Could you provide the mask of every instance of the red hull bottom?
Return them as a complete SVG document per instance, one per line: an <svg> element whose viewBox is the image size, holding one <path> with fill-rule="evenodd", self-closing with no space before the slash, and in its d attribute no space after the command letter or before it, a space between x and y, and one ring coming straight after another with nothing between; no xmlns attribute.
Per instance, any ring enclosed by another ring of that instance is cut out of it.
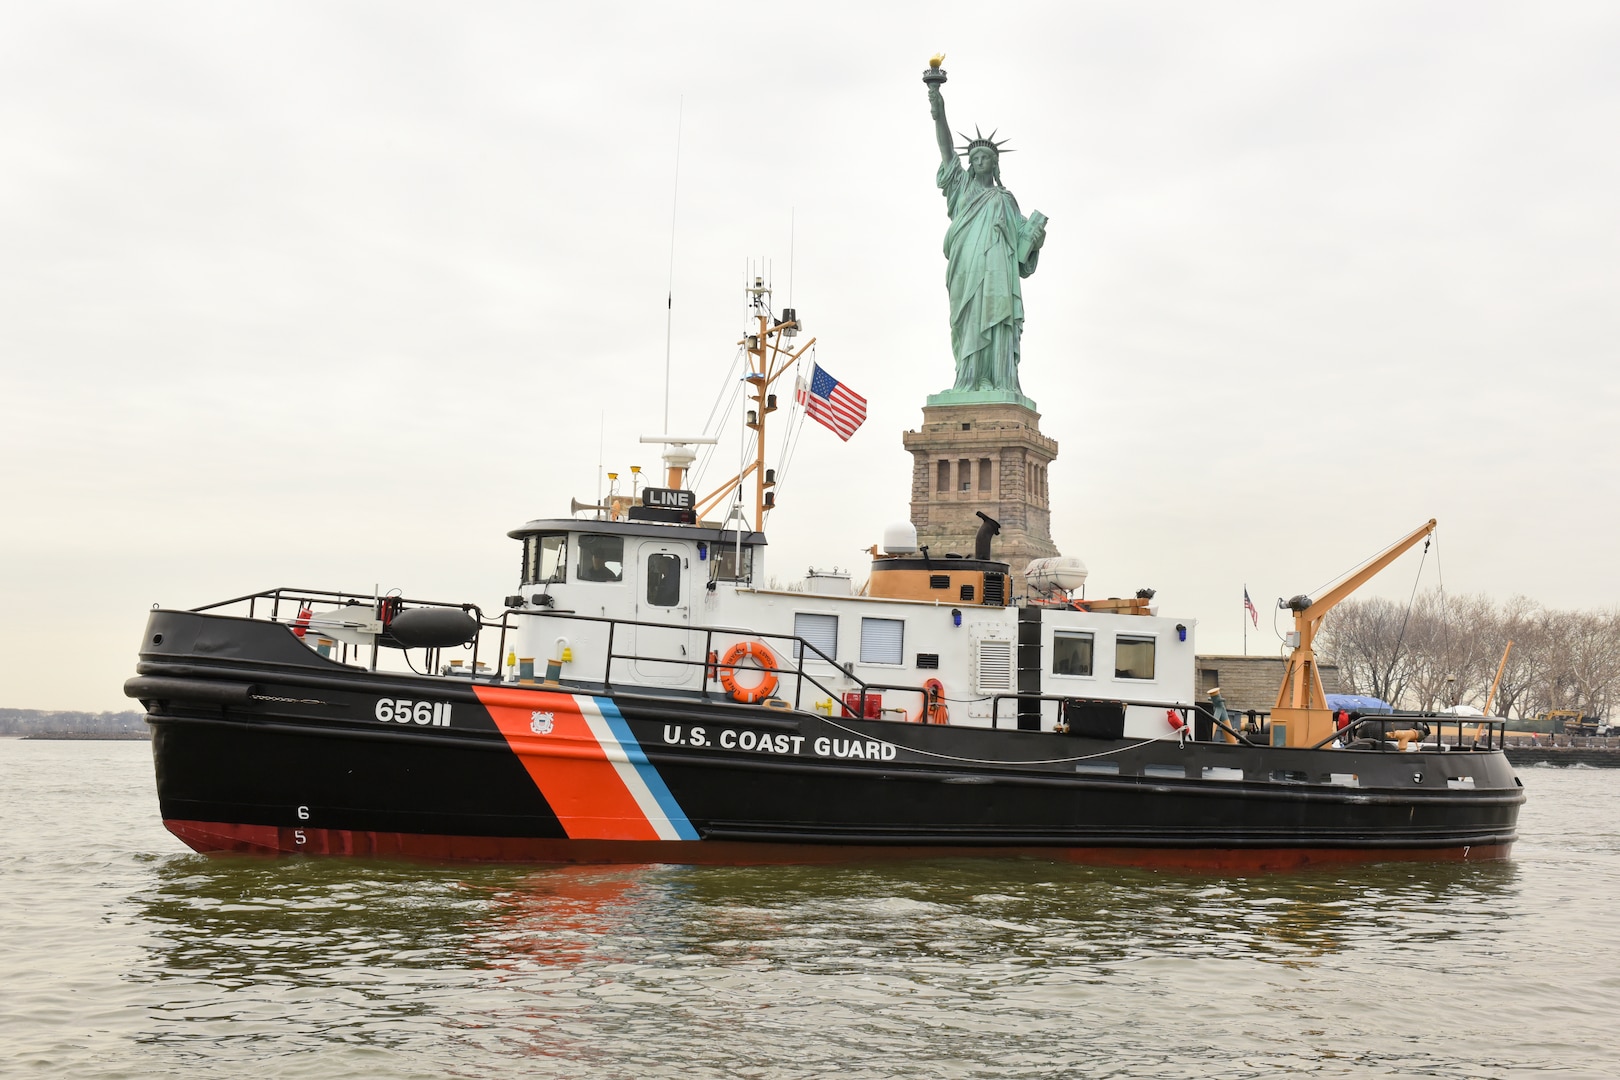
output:
<svg viewBox="0 0 1620 1080"><path fill-rule="evenodd" d="M1512 844L1415 849L1343 848L1277 848L1027 847L836 845L719 841L621 841L441 835L286 827L165 819L164 826L196 852L271 855L300 854L412 859L445 862L553 863L560 864L652 863L721 865L816 864L964 857L1025 857L1098 865L1208 871L1272 871L1391 861L1488 861L1508 859Z"/></svg>

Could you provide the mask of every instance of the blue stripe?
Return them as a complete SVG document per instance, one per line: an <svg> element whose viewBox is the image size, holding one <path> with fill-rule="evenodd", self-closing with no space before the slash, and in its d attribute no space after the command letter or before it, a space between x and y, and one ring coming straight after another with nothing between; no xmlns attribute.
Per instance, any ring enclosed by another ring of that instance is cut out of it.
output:
<svg viewBox="0 0 1620 1080"><path fill-rule="evenodd" d="M699 840L699 835L682 810L660 775L645 755L627 722L611 699L603 697L594 700L614 736L677 834L681 840Z"/></svg>

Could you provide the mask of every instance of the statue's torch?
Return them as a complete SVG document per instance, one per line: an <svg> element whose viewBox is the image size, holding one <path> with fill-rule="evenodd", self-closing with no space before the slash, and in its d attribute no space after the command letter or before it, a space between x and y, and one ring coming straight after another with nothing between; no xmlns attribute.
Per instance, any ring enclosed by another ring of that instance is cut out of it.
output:
<svg viewBox="0 0 1620 1080"><path fill-rule="evenodd" d="M944 57L944 53L938 53L929 59L929 68L922 75L922 80L932 88L944 84L947 80L947 74L941 67Z"/></svg>

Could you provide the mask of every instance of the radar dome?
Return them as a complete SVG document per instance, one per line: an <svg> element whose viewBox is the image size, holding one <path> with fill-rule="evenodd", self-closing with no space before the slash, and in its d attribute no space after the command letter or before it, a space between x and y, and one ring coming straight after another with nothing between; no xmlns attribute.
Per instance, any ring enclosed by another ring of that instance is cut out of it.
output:
<svg viewBox="0 0 1620 1080"><path fill-rule="evenodd" d="M1088 576L1088 571L1083 561L1076 557L1059 556L1032 560L1024 570L1026 582L1043 595L1051 596L1058 592L1071 593L1083 586Z"/></svg>
<svg viewBox="0 0 1620 1080"><path fill-rule="evenodd" d="M883 535L883 547L885 552L891 555L914 554L919 550L916 529L910 521L904 521L891 524L885 528Z"/></svg>

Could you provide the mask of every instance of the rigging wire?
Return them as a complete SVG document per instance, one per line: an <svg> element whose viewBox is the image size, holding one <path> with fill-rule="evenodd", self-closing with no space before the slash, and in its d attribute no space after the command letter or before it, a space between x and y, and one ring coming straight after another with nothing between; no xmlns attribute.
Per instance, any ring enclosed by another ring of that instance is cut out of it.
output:
<svg viewBox="0 0 1620 1080"><path fill-rule="evenodd" d="M663 432L669 433L669 414L671 383L673 278L675 255L679 173L682 123L684 112L684 94L679 99L671 217L671 232L666 309L666 376Z"/></svg>
<svg viewBox="0 0 1620 1080"><path fill-rule="evenodd" d="M1130 746L1110 748L1096 753L1056 758L1020 760L1018 764L1037 765L1070 763L1121 754L1153 743L1181 737L1175 732L1167 735L1144 739ZM973 758L933 752L901 743L907 751L938 760L983 765L1005 765L1005 761ZM824 724L864 740L871 737L869 733L858 731L840 724L829 717L823 720Z"/></svg>
<svg viewBox="0 0 1620 1080"><path fill-rule="evenodd" d="M1415 578L1408 604L1393 652L1393 656L1398 656L1404 640L1404 635L1408 625L1417 590L1421 581L1421 576L1433 538L1432 535L1425 539L1423 551Z"/></svg>
<svg viewBox="0 0 1620 1080"><path fill-rule="evenodd" d="M806 413L795 404L784 424L784 434L782 447L776 472L776 489L778 503L784 490L788 469L801 434Z"/></svg>
<svg viewBox="0 0 1620 1080"><path fill-rule="evenodd" d="M1452 663L1449 636L1449 605L1444 587L1442 567L1437 542L1435 546L1437 584L1441 609L1441 624L1444 653L1448 666ZM1458 704L1455 701L1446 703L1451 705ZM1433 538L1437 541L1436 534Z"/></svg>
<svg viewBox="0 0 1620 1080"><path fill-rule="evenodd" d="M800 403L795 389L793 402L787 424L784 425L784 437L776 475L778 500L782 494L791 463L803 430L803 425L807 412ZM812 345L810 355L814 357L816 347Z"/></svg>
<svg viewBox="0 0 1620 1080"><path fill-rule="evenodd" d="M1318 596L1330 586L1347 578L1354 573L1381 557L1401 541L1397 540L1377 552L1355 564L1345 571L1328 579L1306 594L1310 596ZM1428 549L1428 540L1425 540L1425 555Z"/></svg>
<svg viewBox="0 0 1620 1080"><path fill-rule="evenodd" d="M740 345L718 391L710 413L701 430L701 434L708 436L712 431L717 435L736 406L742 383L735 377L743 354L743 349ZM690 484L695 489L699 487L710 463L717 444L707 444L699 452L699 457L690 471Z"/></svg>

